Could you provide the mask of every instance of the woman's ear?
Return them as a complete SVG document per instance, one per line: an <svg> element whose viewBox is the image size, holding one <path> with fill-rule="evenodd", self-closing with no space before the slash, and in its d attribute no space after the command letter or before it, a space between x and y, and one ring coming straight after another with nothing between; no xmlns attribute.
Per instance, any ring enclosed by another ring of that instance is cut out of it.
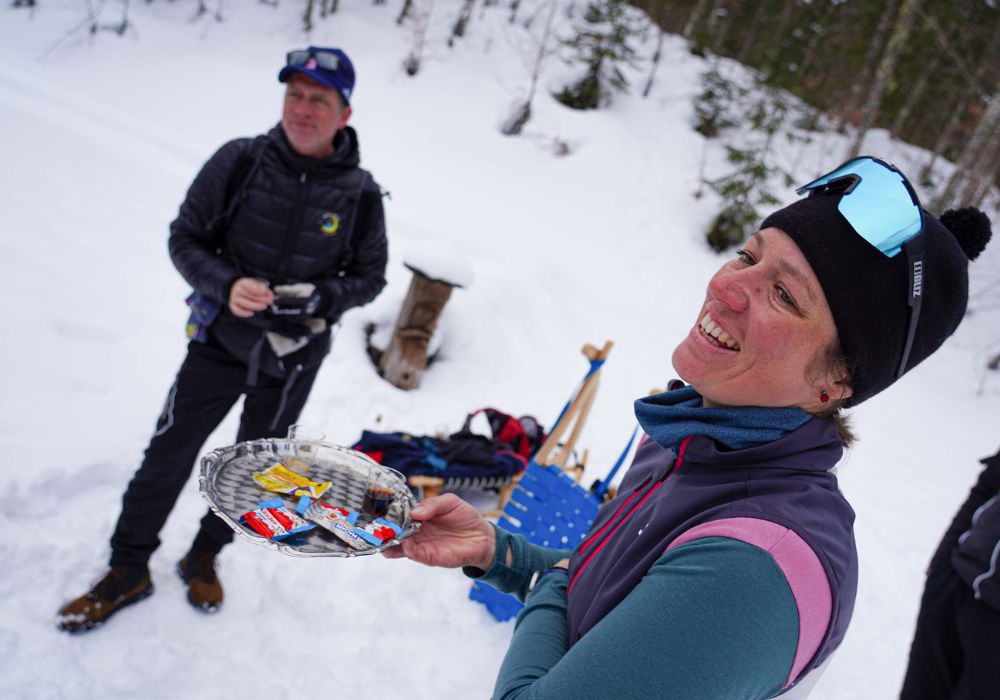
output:
<svg viewBox="0 0 1000 700"><path fill-rule="evenodd" d="M830 413L851 397L853 393L849 377L845 374L841 374L842 378L838 379L833 376L828 377L826 381L819 384L815 387L815 398L802 406L803 410L815 415L824 415Z"/></svg>
<svg viewBox="0 0 1000 700"><path fill-rule="evenodd" d="M845 401L853 395L853 389L850 382L850 377L844 375L843 379L834 380L832 384L833 392L830 392L830 397L838 401Z"/></svg>

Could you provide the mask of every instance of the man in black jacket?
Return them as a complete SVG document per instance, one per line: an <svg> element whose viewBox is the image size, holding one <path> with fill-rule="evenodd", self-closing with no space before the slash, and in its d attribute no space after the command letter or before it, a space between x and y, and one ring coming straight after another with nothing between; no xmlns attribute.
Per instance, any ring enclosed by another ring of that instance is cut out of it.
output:
<svg viewBox="0 0 1000 700"><path fill-rule="evenodd" d="M935 700L939 698L988 700L1000 696L1000 666L997 662L997 643L1000 638L1000 501L1000 452L981 461L985 467L964 505L960 508L931 561L901 695L902 700Z"/></svg>
<svg viewBox="0 0 1000 700"><path fill-rule="evenodd" d="M170 231L169 252L176 267L192 287L188 353L171 388L143 461L124 494L122 511L111 541L110 572L87 593L65 605L59 612L60 628L74 633L98 626L116 611L153 593L147 562L159 543L158 535L191 472L199 450L241 395L245 395L237 441L284 435L303 408L320 365L331 346L331 329L344 311L371 301L384 287L387 250L380 190L369 173L360 168L356 133L348 124L355 69L342 50L311 47L289 53L278 79L287 84L281 123L265 135L228 142L205 164L191 186ZM188 601L199 610L217 611L224 597L215 569L215 556L234 536L227 524L208 510L188 554L178 564L178 573L188 585Z"/></svg>

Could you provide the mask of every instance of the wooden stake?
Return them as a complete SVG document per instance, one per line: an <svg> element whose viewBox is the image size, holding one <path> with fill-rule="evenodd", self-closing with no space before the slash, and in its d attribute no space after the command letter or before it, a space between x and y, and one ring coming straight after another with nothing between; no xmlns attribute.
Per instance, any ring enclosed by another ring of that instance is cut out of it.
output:
<svg viewBox="0 0 1000 700"><path fill-rule="evenodd" d="M454 286L444 281L431 279L415 268L410 268L414 273L409 289L398 316L390 344L379 358L378 367L380 373L387 381L400 388L409 390L417 387L423 372L428 364L427 349L439 318Z"/></svg>

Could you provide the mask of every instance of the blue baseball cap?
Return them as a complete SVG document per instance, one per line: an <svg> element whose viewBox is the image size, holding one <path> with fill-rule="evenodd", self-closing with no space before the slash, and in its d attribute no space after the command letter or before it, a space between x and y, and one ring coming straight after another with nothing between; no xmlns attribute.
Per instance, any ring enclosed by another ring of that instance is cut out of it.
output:
<svg viewBox="0 0 1000 700"><path fill-rule="evenodd" d="M278 78L279 82L287 82L293 73L301 73L322 85L337 90L346 106L350 106L350 98L354 87L355 73L352 63L347 55L341 49L311 46L306 49L289 51L286 57L286 64L279 73Z"/></svg>

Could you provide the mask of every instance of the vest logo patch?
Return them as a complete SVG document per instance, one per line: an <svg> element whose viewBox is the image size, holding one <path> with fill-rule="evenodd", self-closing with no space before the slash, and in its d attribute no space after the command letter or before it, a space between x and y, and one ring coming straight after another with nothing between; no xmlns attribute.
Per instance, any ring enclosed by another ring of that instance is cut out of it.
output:
<svg viewBox="0 0 1000 700"><path fill-rule="evenodd" d="M341 220L339 216L334 213L328 212L323 214L320 227L321 232L325 235L330 236L334 235L339 231Z"/></svg>

